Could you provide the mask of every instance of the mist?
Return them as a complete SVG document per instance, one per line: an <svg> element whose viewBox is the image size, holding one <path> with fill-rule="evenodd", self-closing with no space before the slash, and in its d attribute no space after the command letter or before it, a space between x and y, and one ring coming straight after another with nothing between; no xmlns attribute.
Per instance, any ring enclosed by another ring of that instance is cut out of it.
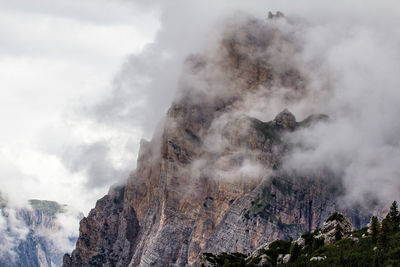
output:
<svg viewBox="0 0 400 267"><path fill-rule="evenodd" d="M399 123L396 119L398 112L400 78L397 74L400 69L399 34L396 30L400 23L395 14L400 5L391 1L377 3L353 1L351 11L344 2L327 5L304 1L296 4L268 2L247 4L221 2L213 8L206 4L177 2L167 3L151 2L150 8L155 6L161 10L161 28L154 43L146 47L143 53L129 57L114 82L115 88L109 98L97 105L94 113L97 118L105 123L118 123L138 126L143 129L144 137L149 138L172 101L182 93L177 88L192 90L191 95L207 97L205 101L226 96L232 93L232 85L217 73L209 74L217 69L210 69L205 73L191 77L185 74L184 61L190 55L200 53L206 54L213 50L220 39L221 32L228 23L234 26L238 17L253 17L261 21L266 20L268 10L281 10L286 16L286 22L275 22L276 26L288 40L287 52L278 50L273 60L273 67L278 70L287 64L295 66L307 80L301 95L294 95L284 87L276 85L268 95L248 94L229 116L245 115L268 121L286 107L300 120L312 114L325 113L332 119L328 122L287 136L288 141L296 145L297 149L285 157L285 169L304 174L318 173L320 169L327 169L339 176L338 183L343 183L345 192L342 205L370 203L375 201L386 204L396 199L400 188L399 172L396 167L400 154L398 136L400 132ZM213 135L210 139L214 150L224 141ZM274 56L272 49L256 56ZM214 122L225 126L228 120ZM212 78L205 83L203 77Z"/></svg>

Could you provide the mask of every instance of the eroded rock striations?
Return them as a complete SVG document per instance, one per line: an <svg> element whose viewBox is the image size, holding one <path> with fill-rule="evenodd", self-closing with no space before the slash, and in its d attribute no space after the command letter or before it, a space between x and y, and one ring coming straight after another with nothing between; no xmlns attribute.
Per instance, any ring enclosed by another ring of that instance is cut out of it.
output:
<svg viewBox="0 0 400 267"><path fill-rule="evenodd" d="M316 229L313 233L305 233L297 241L289 240L276 240L265 244L259 247L248 255L237 253L228 253L224 252L219 254L203 253L200 257L200 267L207 267L238 266L258 266L262 267L269 266L275 266L290 263L294 266L308 266L308 263L314 261L325 261L328 254L330 258L330 262L325 262L325 265L339 266L333 263L335 257L341 257L341 262L344 262L343 251L342 256L326 253L326 249L321 249L325 246L337 244L329 247L337 248L347 242L359 245L360 239L354 235L360 236L362 232L366 232L367 228L354 232L350 220L340 213L334 212L327 220L320 229ZM336 243L342 241L341 245ZM358 262L353 260L351 263ZM366 249L364 243L364 250Z"/></svg>
<svg viewBox="0 0 400 267"><path fill-rule="evenodd" d="M272 96L277 88L284 88L284 97L289 103L306 94L307 76L294 62L289 62L290 54L298 49L288 36L279 31L275 23L278 18L266 22L251 18L235 19L234 25L229 24L223 32L220 44L217 49L189 57L182 78L178 95L167 114L163 129L156 134L150 142L142 141L136 169L129 178L126 185L113 188L80 223L80 234L76 248L71 255L64 255L64 266L185 266L198 264L200 252L235 252L248 253L270 240L296 238L302 233L316 229L333 212L339 208L335 203L342 189L338 180L332 179L332 174L322 172L314 175L302 176L285 172L282 157L292 149L285 137L302 128L326 121L326 115L312 116L298 123L293 115L286 109L268 123L248 116L251 108ZM354 211L343 210L357 226L369 222ZM265 105L266 113L269 107Z"/></svg>

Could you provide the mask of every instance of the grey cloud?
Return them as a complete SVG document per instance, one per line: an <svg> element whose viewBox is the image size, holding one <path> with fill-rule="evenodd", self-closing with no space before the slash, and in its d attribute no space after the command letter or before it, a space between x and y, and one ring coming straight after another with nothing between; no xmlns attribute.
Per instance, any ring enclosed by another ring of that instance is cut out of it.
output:
<svg viewBox="0 0 400 267"><path fill-rule="evenodd" d="M143 25L142 22L148 22L145 16L142 16L142 5L138 5L131 1L126 1L88 0L83 2L75 0L67 1L63 1L39 0L34 2L25 0L16 0L14 1L3 1L2 6L32 14L43 15L51 17L63 17L82 21L86 21L97 24L110 24L125 23L128 16L130 16L132 21L139 25Z"/></svg>
<svg viewBox="0 0 400 267"><path fill-rule="evenodd" d="M399 155L397 138L400 130L397 119L399 98L397 87L400 82L397 73L399 69L399 35L396 31L400 23L393 19L398 4L390 1L379 3L352 1L354 8L350 11L343 0L330 6L312 1L300 1L296 4L285 2L278 4L271 2L242 3L238 1L223 1L215 6L205 3L176 1L168 2L153 1L146 7L161 9L161 28L154 43L139 54L130 57L114 81L114 89L111 95L94 108L94 116L103 123L124 125L128 127L140 127L149 136L175 96L176 85L183 86L187 77L180 76L184 60L191 53L203 52L211 42L218 40L219 26L224 18L239 9L249 12L262 19L266 17L269 9L279 9L297 21L289 25L280 25L280 29L295 47L288 47L287 53L268 51L275 61L274 68L296 65L308 79L304 95L295 95L288 101L288 92L282 87L273 88L270 95L249 95L243 102L240 111L268 121L286 106L300 119L312 113L326 113L333 119L331 123L303 131L291 137L291 141L307 148L296 150L287 160L288 166L299 171L316 171L320 168L329 168L343 178L347 192L346 197L349 202L362 202L364 198L376 198L386 201L396 198L399 185L396 164ZM191 86L205 89L206 84L192 77L186 84L197 83ZM371 190L370 185L380 186L381 190ZM378 14L368 15L371 9L378 10Z"/></svg>
<svg viewBox="0 0 400 267"><path fill-rule="evenodd" d="M2 198L0 199L1 203L0 204L0 259L7 259L10 261L14 261L16 254L15 249L21 241L25 239L29 232L29 229L23 220L18 216L18 212L16 208L12 207L2 206L7 205Z"/></svg>
<svg viewBox="0 0 400 267"><path fill-rule="evenodd" d="M110 150L106 143L96 142L97 143L73 145L66 148L61 157L65 166L73 172L84 172L87 178L85 183L88 188L97 188L116 183L126 178L128 174L128 170L124 169L121 170L114 167L109 158L109 154Z"/></svg>
<svg viewBox="0 0 400 267"><path fill-rule="evenodd" d="M400 54L398 47L400 41L399 37L388 24L382 29L382 21L374 25L362 20L347 26L343 25L327 24L318 29L314 26L309 28L306 33L305 46L315 47L315 42L321 50L317 49L318 53L307 50L307 59L317 58L331 74L332 96L319 105L319 109L332 117L331 122L296 134L288 138L294 143L302 146L287 158L287 166L297 171L307 173L314 172L322 168L330 170L337 174L345 185L346 193L343 200L345 204L361 204L377 201L384 205L398 199L400 188L400 173L397 167L397 163L400 158L400 145L398 137L400 133L400 124L398 119L400 95L399 90L400 78L396 73L400 68L399 60ZM328 33L335 33L334 41ZM320 77L314 75L313 79L318 81ZM322 37L315 41L318 36Z"/></svg>

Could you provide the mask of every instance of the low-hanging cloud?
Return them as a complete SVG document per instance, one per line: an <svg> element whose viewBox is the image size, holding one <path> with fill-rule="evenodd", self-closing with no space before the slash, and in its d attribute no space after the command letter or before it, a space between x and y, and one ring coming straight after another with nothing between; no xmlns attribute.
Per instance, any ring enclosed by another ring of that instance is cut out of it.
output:
<svg viewBox="0 0 400 267"><path fill-rule="evenodd" d="M336 41L323 43L324 51L318 56L335 78L332 82L333 93L331 98L321 105L321 110L330 115L332 119L329 123L320 125L314 128L305 130L291 137L294 143L301 144L302 149L295 150L293 154L288 157L287 164L297 170L309 172L319 168L327 168L338 174L345 186L346 192L344 202L350 204L367 203L378 201L384 204L397 199L400 187L399 172L396 165L400 157L400 148L398 138L400 131L400 124L398 119L400 94L399 88L400 80L396 73L400 70L400 52L398 48L400 41L397 34L385 29L387 35L382 36L379 25L355 25L340 29L336 28ZM310 37L316 35L311 28ZM327 25L325 31L331 29ZM314 40L310 39L309 44Z"/></svg>
<svg viewBox="0 0 400 267"><path fill-rule="evenodd" d="M122 169L117 169L113 164L108 156L110 152L110 148L105 143L97 142L98 143L83 144L75 146L68 146L61 157L66 167L68 168L73 172L84 172L87 178L86 185L89 188L103 187L112 181L116 183L122 179L126 178L128 174L128 170L124 168Z"/></svg>
<svg viewBox="0 0 400 267"><path fill-rule="evenodd" d="M311 173L324 168L336 173L345 187L345 195L343 201L352 204L375 201L388 202L397 198L400 189L399 174L396 165L400 157L398 137L400 130L398 118L400 94L398 88L400 81L397 74L400 69L399 35L395 30L399 24L392 12L383 13L383 7L398 7L395 3L386 1L378 4L369 3L363 7L361 2L353 1L360 8L348 13L341 13L343 3L338 3L332 10L338 17L331 16L323 17L329 10L318 5L312 12L299 9L298 16L290 16L290 12L297 13L294 9L287 7L291 24L279 25L281 31L287 34L298 49L287 54L288 58L278 57L273 65L277 68L293 60L307 78L306 91L304 95L288 101L283 87L274 88L272 93L263 99L256 93L247 97L243 102L239 113L245 113L266 120L272 119L274 114L287 107L300 119L314 113L324 113L330 115L331 121L299 132L288 137L291 142L301 145L285 158L287 168L298 172ZM158 64L147 58L153 65L149 70L156 70L147 81L148 98L143 107L156 103L167 93L169 101L162 102L150 117L158 118L164 112L173 94L178 76L176 69L182 69L181 60L190 52L198 52L199 46L183 45L184 41L183 34L176 38L175 28L166 26L174 25L175 21L171 19L173 12L167 8L163 11L168 11L164 18L168 18L160 35L159 44L150 48L156 50ZM161 47L162 42L170 43L174 42L184 53L169 46ZM380 15L367 16L367 10L376 7ZM160 76L154 76L160 66L166 66ZM133 57L131 63L137 66L137 58ZM156 119L146 121L154 125ZM222 6L221 13L228 14ZM201 11L204 7L200 5L197 10ZM172 78L169 83L165 76ZM195 81L189 78L188 84ZM251 4L247 10L252 11ZM167 71L172 67L173 72ZM215 90L221 86L216 85Z"/></svg>
<svg viewBox="0 0 400 267"><path fill-rule="evenodd" d="M291 46L278 45L276 51L270 50L251 56L268 57L272 66L278 71L293 65L307 78L304 90L300 96L281 85L272 87L267 95L257 92L248 95L240 104L235 113L248 115L264 120L269 120L281 110L288 107L300 120L313 113L325 113L331 117L330 122L299 132L288 137L290 141L300 146L284 159L288 169L309 173L324 167L337 174L343 183L346 191L344 202L355 203L376 200L387 202L397 198L400 186L396 164L400 157L398 137L400 129L398 117L400 95L398 88L399 83L400 57L399 52L400 36L396 30L400 23L393 12L399 5L391 1L384 1L379 3L352 1L354 7L350 12L345 3L339 1L333 6L325 6L314 1L291 4L284 2L277 4L273 2L245 4L238 2L222 2L212 9L208 3L188 3L181 1L166 3L154 1L143 5L151 8L158 7L161 11L161 28L154 43L145 48L143 52L129 57L114 81L114 89L109 97L97 105L93 111L96 118L104 123L128 125L141 128L148 138L176 95L175 89L182 86L189 90L195 89L197 94L212 95L209 99L219 98L226 88L232 91L227 82L219 80L217 72L213 73L214 80L204 80L200 74L195 77L181 76L184 60L189 54L212 50L213 42L217 43L226 18L239 9L252 14L261 20L266 19L268 9L278 9L286 13L290 23L276 23ZM377 10L376 14L368 15L371 9ZM304 7L313 6L312 10Z"/></svg>
<svg viewBox="0 0 400 267"><path fill-rule="evenodd" d="M5 207L0 209L0 260L5 258L13 261L16 255L15 249L21 241L25 239L29 232L29 228L27 227L25 223L17 214L17 209L10 207Z"/></svg>

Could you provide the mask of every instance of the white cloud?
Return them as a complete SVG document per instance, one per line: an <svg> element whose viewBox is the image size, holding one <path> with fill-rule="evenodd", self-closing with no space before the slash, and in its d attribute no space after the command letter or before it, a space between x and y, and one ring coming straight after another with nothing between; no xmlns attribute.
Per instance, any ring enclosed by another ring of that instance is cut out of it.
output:
<svg viewBox="0 0 400 267"><path fill-rule="evenodd" d="M85 171L73 171L65 166L60 158L64 150L80 143L87 144L103 141L110 147L106 156L111 159L110 165L118 169L123 169L132 156L127 152L117 155L116 150L129 145L131 138L137 138L138 133L133 130L129 139L126 132L119 132L115 129L89 122L83 117L76 114L74 110L104 97L111 85L111 81L128 54L136 53L152 40L159 25L156 11L150 10L144 11L131 3L122 1L54 1L40 0L36 2L17 0L15 1L0 1L0 33L2 40L0 47L0 120L3 126L0 132L0 151L1 155L0 186L10 198L20 202L29 198L50 199L82 208L86 212L94 205L94 201L107 191L112 180L91 191L85 185L89 177ZM60 150L56 153L49 151L55 147ZM13 193L19 191L18 197Z"/></svg>

